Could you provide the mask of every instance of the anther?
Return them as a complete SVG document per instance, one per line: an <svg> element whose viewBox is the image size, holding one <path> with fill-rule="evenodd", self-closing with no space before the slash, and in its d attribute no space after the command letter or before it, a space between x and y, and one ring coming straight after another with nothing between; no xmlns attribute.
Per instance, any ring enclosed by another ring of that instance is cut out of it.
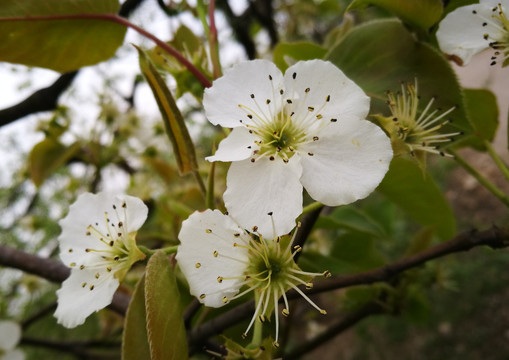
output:
<svg viewBox="0 0 509 360"><path fill-rule="evenodd" d="M223 277L219 276L218 275L217 280L218 283L222 283L223 281Z"/></svg>
<svg viewBox="0 0 509 360"><path fill-rule="evenodd" d="M481 25L484 27L487 26L487 22L485 22Z"/></svg>
<svg viewBox="0 0 509 360"><path fill-rule="evenodd" d="M281 313L282 313L283 316L288 317L290 313L288 309L284 308L286 309L283 309Z"/></svg>
<svg viewBox="0 0 509 360"><path fill-rule="evenodd" d="M270 104L271 100L269 99L267 99L266 102L267 105Z"/></svg>
<svg viewBox="0 0 509 360"><path fill-rule="evenodd" d="M269 158L270 161L274 161L275 160L274 156L271 155Z"/></svg>
<svg viewBox="0 0 509 360"><path fill-rule="evenodd" d="M295 71L292 76L293 80L294 78L295 80L297 75Z"/></svg>
<svg viewBox="0 0 509 360"><path fill-rule="evenodd" d="M212 230L210 229L206 229L205 232L210 234L211 232L212 234Z"/></svg>
<svg viewBox="0 0 509 360"><path fill-rule="evenodd" d="M309 290L313 288L313 284L310 282L309 282L305 284L306 289Z"/></svg>
<svg viewBox="0 0 509 360"><path fill-rule="evenodd" d="M70 267L75 267L76 265L75 261L74 263L73 261L71 264L70 262Z"/></svg>
<svg viewBox="0 0 509 360"><path fill-rule="evenodd" d="M272 80L272 76L269 74L268 78L269 76L269 80Z"/></svg>
<svg viewBox="0 0 509 360"><path fill-rule="evenodd" d="M82 288L84 288L87 284L88 283L84 282L81 284Z"/></svg>
<svg viewBox="0 0 509 360"><path fill-rule="evenodd" d="M305 93L309 93L310 92L310 88L309 87L305 89Z"/></svg>
<svg viewBox="0 0 509 360"><path fill-rule="evenodd" d="M224 304L228 303L229 300L225 295L222 299L222 301Z"/></svg>
<svg viewBox="0 0 509 360"><path fill-rule="evenodd" d="M112 271L112 267L111 266L107 266L106 269L109 273L110 272Z"/></svg>
<svg viewBox="0 0 509 360"><path fill-rule="evenodd" d="M284 93L284 92L281 88L280 93L282 96Z"/></svg>
<svg viewBox="0 0 509 360"><path fill-rule="evenodd" d="M323 272L323 276L327 278L332 276L331 275L331 274L329 270L326 270Z"/></svg>
<svg viewBox="0 0 509 360"><path fill-rule="evenodd" d="M337 119L333 118L332 117L330 121L333 122L337 122Z"/></svg>
<svg viewBox="0 0 509 360"><path fill-rule="evenodd" d="M486 40L488 40L489 36L489 34L485 33L484 35L483 33L483 38Z"/></svg>
<svg viewBox="0 0 509 360"><path fill-rule="evenodd" d="M326 102L329 102L330 100L330 95L327 95L326 100Z"/></svg>
<svg viewBox="0 0 509 360"><path fill-rule="evenodd" d="M116 261L119 261L120 259L120 258L118 255L113 258L115 262Z"/></svg>
<svg viewBox="0 0 509 360"><path fill-rule="evenodd" d="M201 263L197 262L195 265L195 268L200 268L201 267Z"/></svg>
<svg viewBox="0 0 509 360"><path fill-rule="evenodd" d="M86 247L85 252L87 252L87 253L91 251L88 247L87 249Z"/></svg>
<svg viewBox="0 0 509 360"><path fill-rule="evenodd" d="M120 221L118 224L118 227L122 227L123 226L123 222Z"/></svg>
<svg viewBox="0 0 509 360"><path fill-rule="evenodd" d="M255 98L255 95L254 94L250 94L251 99L252 98Z"/></svg>
<svg viewBox="0 0 509 360"><path fill-rule="evenodd" d="M314 136L313 139L313 141L318 141L319 139L319 137L318 136Z"/></svg>
<svg viewBox="0 0 509 360"><path fill-rule="evenodd" d="M322 315L326 315L327 314L326 310L322 310L324 309L320 310L320 312Z"/></svg>
<svg viewBox="0 0 509 360"><path fill-rule="evenodd" d="M490 66L492 66L496 64L496 61L492 61L490 64Z"/></svg>
<svg viewBox="0 0 509 360"><path fill-rule="evenodd" d="M90 236L91 234L88 230L86 233L87 236Z"/></svg>
<svg viewBox="0 0 509 360"><path fill-rule="evenodd" d="M249 114L246 116L250 119L251 119L254 117L250 114Z"/></svg>
<svg viewBox="0 0 509 360"><path fill-rule="evenodd" d="M90 285L89 289L90 289L91 292L94 288L94 285Z"/></svg>
<svg viewBox="0 0 509 360"><path fill-rule="evenodd" d="M249 160L253 163L256 161L254 160L256 159L252 158Z"/></svg>
<svg viewBox="0 0 509 360"><path fill-rule="evenodd" d="M234 237L239 237L240 235L240 233L234 233Z"/></svg>
<svg viewBox="0 0 509 360"><path fill-rule="evenodd" d="M213 256L217 258L218 256L218 251L216 250L213 251Z"/></svg>
<svg viewBox="0 0 509 360"><path fill-rule="evenodd" d="M298 252L302 251L302 247L298 245L295 245L294 248L295 251Z"/></svg>
<svg viewBox="0 0 509 360"><path fill-rule="evenodd" d="M202 294L198 297L203 300L204 298L205 300L206 295L204 294Z"/></svg>
<svg viewBox="0 0 509 360"><path fill-rule="evenodd" d="M310 106L308 106L308 111L312 112L313 110L314 112L314 107Z"/></svg>
<svg viewBox="0 0 509 360"><path fill-rule="evenodd" d="M288 99L286 100L288 104L292 104L292 100L290 99Z"/></svg>
<svg viewBox="0 0 509 360"><path fill-rule="evenodd" d="M68 250L69 253L72 253L73 251L72 247L71 249L70 247Z"/></svg>
<svg viewBox="0 0 509 360"><path fill-rule="evenodd" d="M258 230L258 225L257 227L256 225L252 227L252 231L255 232Z"/></svg>
<svg viewBox="0 0 509 360"><path fill-rule="evenodd" d="M84 265L80 265L79 269L80 267L80 270L82 270L86 267Z"/></svg>
<svg viewBox="0 0 509 360"><path fill-rule="evenodd" d="M275 342L274 340L273 345L275 348L279 348L280 346L278 342L276 340Z"/></svg>
<svg viewBox="0 0 509 360"><path fill-rule="evenodd" d="M247 334L245 333L244 333L241 335L242 339L246 339L247 338Z"/></svg>
<svg viewBox="0 0 509 360"><path fill-rule="evenodd" d="M96 279L99 279L100 275L99 273L96 273L95 276Z"/></svg>
<svg viewBox="0 0 509 360"><path fill-rule="evenodd" d="M258 318L261 323L264 323L265 321L265 317L263 315L259 315L259 317Z"/></svg>
<svg viewBox="0 0 509 360"><path fill-rule="evenodd" d="M267 215L272 216L273 214L273 212L268 212Z"/></svg>
<svg viewBox="0 0 509 360"><path fill-rule="evenodd" d="M113 204L112 206L115 211L116 209L116 205Z"/></svg>
<svg viewBox="0 0 509 360"><path fill-rule="evenodd" d="M111 246L111 248L114 244L114 241L113 240L109 242L109 246ZM119 237L121 235L120 233Z"/></svg>
<svg viewBox="0 0 509 360"><path fill-rule="evenodd" d="M313 156L315 154L312 152L308 152L308 153L309 156Z"/></svg>
<svg viewBox="0 0 509 360"><path fill-rule="evenodd" d="M321 119L324 117L320 114L317 114L316 117L317 119Z"/></svg>
<svg viewBox="0 0 509 360"><path fill-rule="evenodd" d="M473 14L477 14L477 11L475 10L472 11Z"/></svg>

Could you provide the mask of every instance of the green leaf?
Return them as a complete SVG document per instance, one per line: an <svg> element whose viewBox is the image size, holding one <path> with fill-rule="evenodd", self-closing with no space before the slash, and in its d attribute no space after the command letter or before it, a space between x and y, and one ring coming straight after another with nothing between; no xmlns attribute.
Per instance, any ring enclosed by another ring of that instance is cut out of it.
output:
<svg viewBox="0 0 509 360"><path fill-rule="evenodd" d="M75 143L70 146L65 146L53 138L48 137L43 140L34 146L28 157L28 165L31 179L37 187L41 186L46 179L55 171L64 164L80 150L80 143Z"/></svg>
<svg viewBox="0 0 509 360"><path fill-rule="evenodd" d="M150 351L146 326L145 295L145 279L143 276L136 286L129 305L125 319L125 323L122 342L122 360L151 360Z"/></svg>
<svg viewBox="0 0 509 360"><path fill-rule="evenodd" d="M137 47L139 58L140 68L150 87L156 100L164 122L166 132L172 144L180 174L185 174L193 171L198 168L194 146L180 110L179 110L173 97L164 80L158 72L153 64L143 50Z"/></svg>
<svg viewBox="0 0 509 360"><path fill-rule="evenodd" d="M499 124L498 118L499 114L496 96L491 91L484 89L464 89L465 100L466 106L473 129L473 131L471 135L462 139L460 145L464 146L468 145L480 150L484 151L485 147L483 143L484 140L491 142L493 141Z"/></svg>
<svg viewBox="0 0 509 360"><path fill-rule="evenodd" d="M362 8L370 4L378 6L390 11L407 23L417 26L423 29L427 29L437 22L439 20L443 10L442 0L355 0L347 7L346 12L355 9Z"/></svg>
<svg viewBox="0 0 509 360"><path fill-rule="evenodd" d="M118 0L75 0L71 1L55 0L1 0L0 8L0 61L4 61L32 66L38 66L61 72L71 71L88 65L92 65L110 58L115 54L117 48L122 44L126 30L124 26L108 21L93 19L65 19L45 20L37 19L13 21L6 18L22 17L55 16L85 14L114 14L118 12L119 6Z"/></svg>
<svg viewBox="0 0 509 360"><path fill-rule="evenodd" d="M310 42L299 42L295 43L280 43L274 48L273 55L273 61L283 73L288 67L301 60L319 59L324 57L327 51L325 48Z"/></svg>
<svg viewBox="0 0 509 360"><path fill-rule="evenodd" d="M377 189L405 211L418 222L423 225L433 227L442 240L447 240L453 237L455 233L455 220L453 212L443 194L429 174L423 172L421 168L413 161L402 157L399 157L392 160L389 170L384 179Z"/></svg>
<svg viewBox="0 0 509 360"><path fill-rule="evenodd" d="M170 261L163 251L158 250L150 259L146 268L145 293L146 316L147 322L147 329L150 347L151 360L183 360L188 359L187 350L186 332L183 321L183 313L181 308L179 299L180 297L175 278L175 275Z"/></svg>
<svg viewBox="0 0 509 360"><path fill-rule="evenodd" d="M433 240L433 235L434 231L433 227L424 227L414 235L408 247L405 251L405 256L410 256L416 254L429 248Z"/></svg>
<svg viewBox="0 0 509 360"><path fill-rule="evenodd" d="M451 126L470 134L472 129L465 110L462 90L453 69L443 55L426 43L418 42L397 19L370 22L352 29L336 47L328 54L328 59L341 69L344 73L364 90L372 99L370 112L390 115L389 109L385 102L386 98L385 90L397 91L401 89L400 85L401 81L413 83L417 77L421 100L418 106L422 111L432 97L436 97L431 110L440 108L444 111L454 106L459 106L448 116L454 119L454 124L443 127L445 132L458 131Z"/></svg>

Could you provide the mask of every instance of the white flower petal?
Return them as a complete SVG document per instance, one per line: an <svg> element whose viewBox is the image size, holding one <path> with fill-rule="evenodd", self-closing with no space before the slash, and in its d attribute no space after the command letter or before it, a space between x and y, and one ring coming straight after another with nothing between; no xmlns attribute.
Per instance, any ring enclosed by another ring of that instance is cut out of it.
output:
<svg viewBox="0 0 509 360"><path fill-rule="evenodd" d="M256 226L260 234L269 239L290 232L295 226L295 219L302 213L302 186L299 180L302 172L299 157L295 154L287 164L280 159L271 162L267 157L257 159L254 163L249 160L232 163L227 175L227 188L224 194L225 205L229 213L240 225L249 230ZM270 214L271 212L274 223L275 235Z"/></svg>
<svg viewBox="0 0 509 360"><path fill-rule="evenodd" d="M436 34L440 49L447 54L455 55L462 59L464 65L469 63L473 55L489 47L490 42L503 36L504 31L495 25L499 21L492 18L492 9L494 5L489 5L487 0L484 4L476 4L460 7L448 14L440 23ZM485 40L485 34L489 34L489 38ZM488 25L483 26L484 22Z"/></svg>
<svg viewBox="0 0 509 360"><path fill-rule="evenodd" d="M284 77L284 81L286 92L285 96L294 98L292 110L296 113L295 118L309 114L309 109L313 108L312 115L315 116L319 114L323 116L324 121L330 121L331 117L341 119L346 118L365 119L368 114L369 110L370 99L358 85L345 76L343 72L330 62L321 60L312 60L308 61L301 61L290 67L286 71Z"/></svg>
<svg viewBox="0 0 509 360"><path fill-rule="evenodd" d="M21 328L19 324L15 322L7 320L3 320L5 321L0 321L0 354L2 349L4 351L9 351L15 348L19 341L21 337Z"/></svg>
<svg viewBox="0 0 509 360"><path fill-rule="evenodd" d="M224 139L220 142L219 146L214 155L206 158L209 162L218 161L235 161L247 159L259 146L253 142L257 139L255 135L251 134L247 128L243 127L238 127L233 129L231 133Z"/></svg>
<svg viewBox="0 0 509 360"><path fill-rule="evenodd" d="M301 179L302 184L312 198L326 205L334 206L347 204L366 197L378 186L388 169L392 156L392 150L390 140L379 127L366 120L348 120L344 119L329 125L318 134L320 140L307 144L304 151L313 155L303 154L301 161L303 172Z"/></svg>
<svg viewBox="0 0 509 360"><path fill-rule="evenodd" d="M253 61L239 63L232 68L226 71L222 77L214 81L212 87L205 89L203 104L208 120L215 125L220 125L224 127L235 127L242 126L241 120L246 124L250 123L246 110L238 106L243 105L256 110L256 105L251 97L252 93L260 106L265 105L266 99L272 99L274 90L280 88L282 83L282 73L273 63L265 60L255 60ZM269 74L273 78L269 81Z"/></svg>
<svg viewBox="0 0 509 360"><path fill-rule="evenodd" d="M207 306L214 307L219 307L224 305L223 297L230 298L237 294L241 286L248 256L248 248L233 245L236 243L240 244L249 242L249 236L229 217L216 210L207 210L203 212L196 212L183 222L179 236L181 243L177 252L176 259L190 286L190 293L196 297ZM226 277L240 277L237 279L232 279L218 283L218 276Z"/></svg>
<svg viewBox="0 0 509 360"><path fill-rule="evenodd" d="M119 281L113 276L113 272L108 272L105 270L90 270L86 269L82 270L76 269L72 269L69 277L62 283L62 287L57 291L58 305L54 315L59 323L68 328L72 328L82 324L89 315L107 306L111 303L114 294L119 285ZM96 278L96 274L99 274L99 279Z"/></svg>
<svg viewBox="0 0 509 360"><path fill-rule="evenodd" d="M0 360L23 360L25 359L25 355L21 350L17 349L10 351L2 355L0 355Z"/></svg>
<svg viewBox="0 0 509 360"><path fill-rule="evenodd" d="M99 232L106 236L108 233L118 231L119 222L123 222L123 226L129 234L130 233L138 230L146 220L148 213L148 209L142 200L132 196L109 193L99 193L97 194L85 193L80 195L76 201L70 207L68 215L63 219L59 221L62 231L58 239L60 244L60 259L68 266L72 263L87 263L94 262L96 257L95 253L86 253L85 249L90 248L98 250L108 250L110 246L100 241L98 237L87 235L89 225L93 225ZM111 219L111 224L106 226L106 218ZM116 210L112 207L115 206Z"/></svg>

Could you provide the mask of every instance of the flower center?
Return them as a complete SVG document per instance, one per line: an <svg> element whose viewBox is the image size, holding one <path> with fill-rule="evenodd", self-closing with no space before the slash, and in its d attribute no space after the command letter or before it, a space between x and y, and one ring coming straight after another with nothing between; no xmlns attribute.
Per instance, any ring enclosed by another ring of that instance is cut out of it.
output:
<svg viewBox="0 0 509 360"><path fill-rule="evenodd" d="M140 252L136 246L134 238L136 233L127 233L127 227L126 204L124 201L120 213L115 205L112 205L113 209L113 215L116 219L116 221L111 220L109 212L104 212L104 225L101 230L100 222L88 225L85 231L86 236L90 238L90 245L84 250L88 256L82 258L85 260L80 264L73 262L68 265L73 268L77 267L81 270L96 270L95 279L101 282L101 274L104 270L108 273L112 272L116 278L122 279L133 263L144 258L144 254ZM98 283L83 283L82 287L88 287L92 291ZM74 252L73 247L66 250L70 253Z"/></svg>
<svg viewBox="0 0 509 360"><path fill-rule="evenodd" d="M441 114L437 114L439 110L429 111L435 99L434 96L429 102L421 113L418 115L419 98L417 88L417 79L415 84L407 84L406 91L403 83L401 86L401 91L396 94L387 91L388 100L386 101L390 108L392 115L392 123L384 126L386 130L391 129L391 138L396 137L405 143L413 156L415 151L424 151L441 155L442 156L451 156L441 151L437 144L442 143L454 141L453 137L462 133L460 132L443 134L438 132L442 127L451 122L450 119L443 119L457 107L452 107Z"/></svg>
<svg viewBox="0 0 509 360"><path fill-rule="evenodd" d="M322 120L323 116L321 112L331 99L330 94L324 98L322 103L315 106L306 106L308 95L313 89L307 88L301 92L295 92L289 97L282 88L275 88L270 74L268 78L272 87L272 96L260 103L254 93L250 94L251 104L241 104L237 106L245 111L247 119L239 120L251 133L257 135L258 139L254 142L260 148L253 151L252 162L266 156L272 161L278 158L287 163L292 156L297 153L302 145L320 139L316 134L328 123ZM332 123L338 119L330 119Z"/></svg>

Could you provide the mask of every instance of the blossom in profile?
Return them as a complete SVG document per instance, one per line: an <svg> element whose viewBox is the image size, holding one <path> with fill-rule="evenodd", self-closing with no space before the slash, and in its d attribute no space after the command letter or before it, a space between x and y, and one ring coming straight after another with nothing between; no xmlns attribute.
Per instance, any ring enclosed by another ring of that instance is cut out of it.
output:
<svg viewBox="0 0 509 360"><path fill-rule="evenodd" d="M61 288L57 291L58 303L55 315L59 323L68 328L82 324L89 315L109 305L120 282L135 261L143 260L146 256L137 248L135 238L137 231L147 219L148 209L141 199L132 196L107 193L92 194L84 192L70 207L68 215L59 222L62 231L58 239L60 247L60 257L64 264L71 268L70 276L64 281Z"/></svg>
<svg viewBox="0 0 509 360"><path fill-rule="evenodd" d="M24 353L16 347L19 342L21 338L21 328L19 324L15 322L8 320L2 320L0 323L0 360L23 360L25 357Z"/></svg>
<svg viewBox="0 0 509 360"><path fill-rule="evenodd" d="M231 215L246 229L258 228L258 232L266 236L272 236L272 226L262 218L271 212L279 236L292 230L295 219L302 213L303 187L312 198L326 205L335 206L351 203L370 194L384 177L393 156L389 139L381 129L365 119L369 111L369 99L362 90L331 63L321 60L301 61L288 68L284 74L271 62L264 60L254 60L236 65L213 83L212 87L205 90L203 103L208 120L213 124L234 129L220 144L214 156L208 157L208 161L223 161L232 163L227 175L227 187L224 197L226 207Z"/></svg>
<svg viewBox="0 0 509 360"><path fill-rule="evenodd" d="M179 237L181 244L178 249L176 259L189 284L191 294L197 297L200 302L210 307L220 307L248 293L254 293L256 305L254 314L243 336L244 338L256 321L266 322L273 310L277 313L279 297L283 297L284 303L282 314L287 317L290 311L287 298L285 294L289 289L295 290L323 315L327 312L320 308L296 286L303 284L308 288L312 287L311 279L315 276L330 276L329 272L319 273L302 272L293 259L293 255L301 248L292 244L293 238L288 235L265 239L254 229L247 231L238 225L233 219L217 210L207 210L203 212L196 212L183 222ZM274 345L278 347L279 318L275 314L275 340ZM266 220L270 222L269 214Z"/></svg>
<svg viewBox="0 0 509 360"><path fill-rule="evenodd" d="M500 58L503 66L509 65L509 20L507 16L509 9L509 0L480 0L479 4L473 4L457 8L446 16L440 23L436 35L441 50L445 53L460 59L459 64L464 65L469 63L472 56L490 47L495 50L494 54L491 59L491 65L495 65Z"/></svg>
<svg viewBox="0 0 509 360"><path fill-rule="evenodd" d="M461 132L444 133L440 132L443 127L452 121L446 117L457 108L454 106L445 111L441 111L437 109L432 110L435 99L433 96L421 112L419 109L418 83L416 78L415 84L409 83L405 84L401 83L401 91L395 94L392 92L387 92L388 99L387 102L392 115L388 117L376 116L382 126L390 135L395 155L410 154L415 157L424 165L425 158L425 154L429 153L450 157L453 156L442 150L441 145L452 142L455 136L460 135Z"/></svg>

